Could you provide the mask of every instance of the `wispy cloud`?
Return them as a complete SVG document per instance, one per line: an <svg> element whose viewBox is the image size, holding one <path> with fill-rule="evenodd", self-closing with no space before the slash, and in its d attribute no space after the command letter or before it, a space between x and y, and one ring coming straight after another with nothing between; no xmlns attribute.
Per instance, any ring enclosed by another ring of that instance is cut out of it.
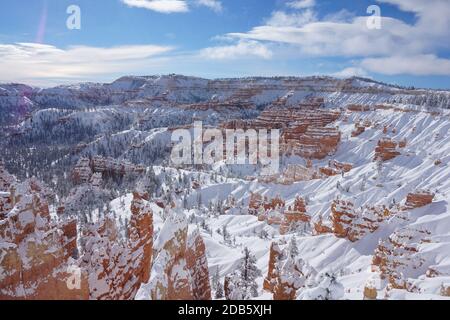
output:
<svg viewBox="0 0 450 320"><path fill-rule="evenodd" d="M210 47L202 50L201 49L200 56L205 58L217 60L226 60L242 58L259 57L257 58L269 59L272 57L272 53L270 49L266 46L256 41L240 41L236 44L223 46Z"/></svg>
<svg viewBox="0 0 450 320"><path fill-rule="evenodd" d="M18 43L16 44L0 44L0 82L21 82L46 85L66 81L70 82L92 80L105 75L128 73L139 73L148 68L149 74L153 66L161 61L162 55L170 52L173 48L169 47L152 45L145 45L123 46L107 48L80 46L76 46L65 49L58 48L54 46L34 43Z"/></svg>
<svg viewBox="0 0 450 320"><path fill-rule="evenodd" d="M347 78L355 76L363 77L367 77L367 73L363 68L357 67L349 67L337 72L330 75L340 78Z"/></svg>
<svg viewBox="0 0 450 320"><path fill-rule="evenodd" d="M450 59L439 58L432 54L423 54L419 55L407 56L407 55L376 58L367 58L362 61L361 66L366 69L373 72L390 75L406 74L422 76L423 75L450 75Z"/></svg>
<svg viewBox="0 0 450 320"><path fill-rule="evenodd" d="M315 6L315 0L294 0L296 1L291 1L287 3L287 6L296 9L300 9L309 8Z"/></svg>
<svg viewBox="0 0 450 320"><path fill-rule="evenodd" d="M151 10L156 12L168 14L171 13L182 13L189 12L190 8L190 4L198 6L203 6L208 8L218 13L223 11L223 6L220 0L159 0L121 0L122 2L130 7L141 8Z"/></svg>
<svg viewBox="0 0 450 320"><path fill-rule="evenodd" d="M196 0L196 4L200 6L204 6L209 8L214 11L218 13L223 11L223 6L220 0Z"/></svg>
<svg viewBox="0 0 450 320"><path fill-rule="evenodd" d="M131 7L142 8L162 13L173 13L188 12L189 10L187 2L184 0L121 0L122 2Z"/></svg>
<svg viewBox="0 0 450 320"><path fill-rule="evenodd" d="M263 25L257 26L246 32L230 33L226 35L238 40L255 41L263 43L275 43L287 45L297 49L298 56L341 57L359 59L358 71L364 68L368 70L385 74L435 75L450 74L446 66L446 59L438 58L440 50L450 50L450 45L448 41L450 26L450 1L436 0L376 0L380 3L388 3L396 6L401 10L411 12L416 15L416 21L412 24L407 23L403 20L389 17L381 17L382 29L376 30L367 28L367 16L353 17L347 13L337 15L330 15L318 20L313 7L315 1L290 1L287 5L298 10L282 11L274 11L271 16ZM416 65L408 68L406 64L395 65L394 61L401 56L406 57L405 61L415 61ZM384 66L377 66L375 62L384 62L388 63ZM444 68L436 68L439 64ZM388 70L387 65L393 68Z"/></svg>

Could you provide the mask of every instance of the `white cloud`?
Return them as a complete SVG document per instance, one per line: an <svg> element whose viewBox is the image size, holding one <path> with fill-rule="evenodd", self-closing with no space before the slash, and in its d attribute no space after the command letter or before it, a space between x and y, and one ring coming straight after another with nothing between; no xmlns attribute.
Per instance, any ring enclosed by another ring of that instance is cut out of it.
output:
<svg viewBox="0 0 450 320"><path fill-rule="evenodd" d="M189 11L189 0L120 0L124 3L130 7L142 8L162 13L183 13ZM194 5L207 7L212 10L218 13L222 12L223 8L221 0L190 0Z"/></svg>
<svg viewBox="0 0 450 320"><path fill-rule="evenodd" d="M122 2L131 7L143 8L146 9L162 13L177 13L190 11L189 10L186 0L121 0Z"/></svg>
<svg viewBox="0 0 450 320"><path fill-rule="evenodd" d="M316 15L314 11L309 9L307 9L300 12L293 13L289 14L285 12L281 11L277 11L273 12L271 16L267 21L267 25L275 27L281 27L285 26L294 27L300 27L306 24L316 21L317 19Z"/></svg>
<svg viewBox="0 0 450 320"><path fill-rule="evenodd" d="M295 3L296 8L303 10L293 12L275 11L264 24L253 28L247 32L231 33L226 35L237 39L250 41L260 41L285 44L297 50L297 56L350 57L358 59L381 58L386 58L388 63L390 57L397 56L423 57L422 66L404 71L410 74L427 74L427 69L430 74L443 73L431 65L425 68L424 64L430 64L438 61L441 65L444 59L438 59L438 51L450 49L449 35L450 29L450 1L444 0L377 0L380 4L387 3L397 6L401 10L412 12L417 16L414 23L410 24L400 19L382 16L381 21L382 28L379 30L369 29L367 25L368 16L353 17L347 11L327 16L318 21L313 8L306 9L306 3ZM370 63L371 69L375 69L374 63ZM429 59L430 55L434 55L435 59ZM383 68L377 68L380 72Z"/></svg>
<svg viewBox="0 0 450 320"><path fill-rule="evenodd" d="M170 52L173 48L164 46L146 45L123 46L107 48L80 46L71 47L67 49L61 49L54 46L32 43L19 43L15 44L0 44L0 82L21 82L37 84L51 84L63 81L81 81L92 80L105 75L132 73L139 73L147 68L151 69L157 63L158 59L163 59L162 54Z"/></svg>
<svg viewBox="0 0 450 320"><path fill-rule="evenodd" d="M422 54L424 55L404 56L406 55L377 58L367 58L362 61L361 66L370 71L383 74L392 75L406 74L413 75L439 75L450 76L450 59L445 59L439 58L432 54Z"/></svg>
<svg viewBox="0 0 450 320"><path fill-rule="evenodd" d="M287 3L287 7L288 6L295 9L300 9L309 8L315 6L315 0L298 0L294 1L291 1Z"/></svg>
<svg viewBox="0 0 450 320"><path fill-rule="evenodd" d="M197 0L196 3L201 6L205 6L218 13L223 11L223 7L221 1L215 0Z"/></svg>
<svg viewBox="0 0 450 320"><path fill-rule="evenodd" d="M234 45L221 46L206 48L201 50L200 56L205 58L217 60L223 60L243 58L253 57L257 57L265 59L270 59L273 55L271 51L264 45L256 41L240 41Z"/></svg>
<svg viewBox="0 0 450 320"><path fill-rule="evenodd" d="M349 67L337 72L330 75L340 78L349 78L354 76L363 77L367 77L367 73L363 68L355 67Z"/></svg>

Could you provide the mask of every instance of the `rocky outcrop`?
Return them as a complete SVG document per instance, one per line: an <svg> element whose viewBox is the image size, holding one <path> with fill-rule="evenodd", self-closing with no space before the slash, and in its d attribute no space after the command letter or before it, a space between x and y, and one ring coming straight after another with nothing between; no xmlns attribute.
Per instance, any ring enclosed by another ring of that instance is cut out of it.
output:
<svg viewBox="0 0 450 320"><path fill-rule="evenodd" d="M380 240L379 244L375 251L372 262L372 270L380 273L381 279L387 279L392 287L398 289L402 289L413 290L412 286L407 281L408 276L423 265L424 261L418 253L421 244L430 242L430 232L411 228L403 228L396 231L385 240Z"/></svg>
<svg viewBox="0 0 450 320"><path fill-rule="evenodd" d="M336 200L332 202L331 210L332 214L331 218L333 227L331 228L336 237L345 238L353 242L358 241L368 233L372 233L376 231L384 220L392 214L386 206L377 206L373 207L367 206L355 209L353 203L349 201L340 200Z"/></svg>
<svg viewBox="0 0 450 320"><path fill-rule="evenodd" d="M408 194L406 200L404 208L404 210L409 210L417 208L423 207L432 203L433 200L435 195L432 192L424 190L421 190Z"/></svg>
<svg viewBox="0 0 450 320"><path fill-rule="evenodd" d="M72 171L71 177L75 184L81 184L89 182L91 178L94 173L99 173L103 176L123 176L126 174L135 173L140 174L145 172L145 167L139 165L135 165L131 163L126 161L122 161L111 158L105 158L100 156L96 156L92 158L80 158L78 162Z"/></svg>
<svg viewBox="0 0 450 320"><path fill-rule="evenodd" d="M284 245L282 249L278 243L273 242L271 245L269 259L268 273L264 280L263 288L266 290L273 293L273 298L276 300L295 300L298 290L303 287L308 279L315 276L316 271L301 259L292 255L289 246Z"/></svg>
<svg viewBox="0 0 450 320"><path fill-rule="evenodd" d="M280 248L278 244L276 242L272 242L270 248L269 254L268 271L267 275L264 280L263 285L263 287L265 290L273 292L275 284L276 284L277 270L277 265L282 258L283 252Z"/></svg>
<svg viewBox="0 0 450 320"><path fill-rule="evenodd" d="M171 210L157 239L154 246L154 260L151 270L151 276L149 282L142 285L137 295L137 299L146 300L185 300L206 299L210 298L210 293L206 257L204 253L204 245L199 233L194 232L188 238L188 223L184 214L174 209Z"/></svg>
<svg viewBox="0 0 450 320"><path fill-rule="evenodd" d="M263 111L257 119L245 121L239 120L231 120L221 125L223 129L281 129L281 150L289 155L295 155L310 159L323 159L328 155L335 152L340 141L341 137L339 130L328 126L337 120L341 114L339 111L306 107L310 104L306 104L305 106L301 105L296 108L289 108L271 107Z"/></svg>
<svg viewBox="0 0 450 320"><path fill-rule="evenodd" d="M76 259L78 252L76 243L77 239L76 220L70 220L55 222L50 217L47 201L43 190L39 188L33 180L28 180L16 186L16 202L9 211L4 218L0 219L0 299L25 299L29 300L42 299L56 299L60 300L69 299L88 299L89 293L87 282L87 274L80 269Z"/></svg>
<svg viewBox="0 0 450 320"><path fill-rule="evenodd" d="M318 220L319 221L314 222L314 235L319 235L333 233L333 230L332 225L328 225L324 224L323 218L320 216Z"/></svg>
<svg viewBox="0 0 450 320"><path fill-rule="evenodd" d="M305 132L296 136L283 134L282 139L282 148L285 153L289 155L295 155L309 159L322 159L336 152L339 143L341 139L341 134L339 130L335 128L321 127L316 127L308 126Z"/></svg>
<svg viewBox="0 0 450 320"><path fill-rule="evenodd" d="M87 227L84 237L86 241L82 263L82 267L88 271L89 277L90 299L99 300L125 300L134 298L141 284L147 282L150 276L152 253L153 231L152 211L140 193L134 193L131 209L132 214L128 228L128 238L120 243L115 221L107 217Z"/></svg>
<svg viewBox="0 0 450 320"><path fill-rule="evenodd" d="M355 124L355 129L351 132L351 136L354 137L356 137L360 135L365 132L366 128L363 126L359 124Z"/></svg>
<svg viewBox="0 0 450 320"><path fill-rule="evenodd" d="M281 209L285 207L285 202L278 196L274 198L271 199L265 196L264 197L261 195L257 193L251 193L250 199L249 202L249 213L251 214L266 213L267 211Z"/></svg>
<svg viewBox="0 0 450 320"><path fill-rule="evenodd" d="M375 155L374 160L377 161L377 160L386 161L393 159L401 154L398 150L398 143L388 138L384 138L380 140L379 141L377 146L375 149Z"/></svg>
<svg viewBox="0 0 450 320"><path fill-rule="evenodd" d="M126 239L119 239L115 221L106 215L94 223L79 225L75 219L64 216L57 219L51 217L47 202L49 191L35 179L31 179L14 185L14 200L12 207L0 221L0 299L48 299L52 300L71 299L133 299L141 283L148 281L152 255L153 224L151 210L143 195L135 193L131 208L132 213ZM84 237L77 238L80 231Z"/></svg>
<svg viewBox="0 0 450 320"><path fill-rule="evenodd" d="M206 248L202 237L201 237L199 229L194 229L188 236L187 251L186 256L187 267L190 272L193 298L195 300L211 300L211 289L209 279L209 274L208 263L206 257Z"/></svg>
<svg viewBox="0 0 450 320"><path fill-rule="evenodd" d="M295 201L293 206L288 207L288 209L284 212L283 217L283 221L280 227L280 234L285 234L292 230L296 230L300 224L305 223L309 225L311 218L311 216L306 213L306 207L304 199L298 196Z"/></svg>
<svg viewBox="0 0 450 320"><path fill-rule="evenodd" d="M371 110L372 109L371 106L367 105L355 104L351 104L347 106L347 110L353 112L366 112Z"/></svg>

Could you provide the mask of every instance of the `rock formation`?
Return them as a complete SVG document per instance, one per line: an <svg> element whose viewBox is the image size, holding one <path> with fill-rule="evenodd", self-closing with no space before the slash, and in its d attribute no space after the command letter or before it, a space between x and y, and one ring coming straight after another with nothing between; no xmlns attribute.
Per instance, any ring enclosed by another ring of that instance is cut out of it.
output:
<svg viewBox="0 0 450 320"><path fill-rule="evenodd" d="M211 289L209 279L209 274L208 265L206 257L206 248L202 237L201 237L199 229L195 229L188 235L187 252L187 256L186 260L188 269L190 272L193 297L194 300L211 300Z"/></svg>
<svg viewBox="0 0 450 320"><path fill-rule="evenodd" d="M30 179L22 183L15 183L12 206L0 220L0 299L48 299L52 300L71 299L133 299L141 283L148 281L151 263L153 230L152 223L152 213L148 205L140 194L135 193L131 208L132 214L126 239L119 241L115 221L107 216L92 224L79 226L77 220L63 216L58 219L51 218L47 202L49 191L35 179ZM84 236L78 240L78 232Z"/></svg>
<svg viewBox="0 0 450 320"><path fill-rule="evenodd" d="M28 180L16 186L16 201L6 216L0 219L0 299L26 299L30 300L41 299L88 299L89 295L86 273L80 270L76 260L77 252L76 243L77 239L76 224L75 220L55 222L50 217L47 201L44 194L34 181Z"/></svg>
<svg viewBox="0 0 450 320"><path fill-rule="evenodd" d="M380 273L381 279L387 279L393 288L400 289L412 289L407 279L412 270L416 270L422 266L424 261L418 253L420 244L430 242L429 238L430 234L428 231L409 228L403 228L396 231L385 240L380 240L379 244L375 251L372 262L372 270Z"/></svg>
<svg viewBox="0 0 450 320"><path fill-rule="evenodd" d="M366 233L372 233L377 230L381 222L392 214L385 206L379 206L371 207L367 206L355 209L353 203L349 201L339 200L335 200L332 204L331 209L332 215L331 219L333 225L332 229L337 238L346 238L353 242L357 241L363 237ZM318 225L316 231L320 230Z"/></svg>
<svg viewBox="0 0 450 320"><path fill-rule="evenodd" d="M404 210L409 210L426 206L427 205L431 204L434 198L434 194L429 191L424 190L420 190L413 193L409 193L407 196L404 208Z"/></svg>
<svg viewBox="0 0 450 320"><path fill-rule="evenodd" d="M194 231L188 236L188 223L184 214L174 209L171 210L157 239L154 246L154 259L151 270L151 275L149 281L141 286L136 298L143 300L182 300L211 299L209 280L209 276L203 240L198 232Z"/></svg>
<svg viewBox="0 0 450 320"><path fill-rule="evenodd" d="M289 247L285 246L282 249L278 243L272 243L270 250L268 273L264 280L263 288L266 290L273 293L273 298L276 300L295 300L298 290L304 286L308 279L316 275L316 271L304 261L298 257L292 256Z"/></svg>
<svg viewBox="0 0 450 320"><path fill-rule="evenodd" d="M384 139L379 140L378 144L375 150L375 155L374 160L377 161L375 160L387 161L393 159L399 155L402 154L397 150L398 144L398 143L391 140L392 139L386 138L382 138Z"/></svg>
<svg viewBox="0 0 450 320"><path fill-rule="evenodd" d="M312 217L306 213L306 208L304 199L300 197L297 197L293 206L288 208L288 210L284 211L283 217L283 221L280 227L280 234L285 234L292 230L294 230L301 224L305 222L308 226Z"/></svg>
<svg viewBox="0 0 450 320"><path fill-rule="evenodd" d="M120 244L118 240L118 234L115 221L105 218L87 228L84 237L86 239L85 252L82 258L84 268L88 271L89 275L90 298L96 300L124 300L134 298L141 284L147 282L150 277L150 273L152 254L153 231L152 212L142 195L138 193L134 193L131 209L132 214L128 229L128 239Z"/></svg>
<svg viewBox="0 0 450 320"><path fill-rule="evenodd" d="M71 177L75 184L81 184L86 183L90 181L91 177L94 173L100 173L104 176L115 176L113 175L122 176L131 173L142 173L146 170L143 166L131 164L130 162L117 160L112 158L105 158L100 156L96 156L92 158L80 158L78 162L72 171Z"/></svg>

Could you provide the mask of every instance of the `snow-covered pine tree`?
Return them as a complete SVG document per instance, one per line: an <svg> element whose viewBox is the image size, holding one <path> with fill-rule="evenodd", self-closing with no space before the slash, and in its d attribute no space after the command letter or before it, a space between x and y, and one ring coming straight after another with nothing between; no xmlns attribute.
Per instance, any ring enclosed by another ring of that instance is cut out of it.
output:
<svg viewBox="0 0 450 320"><path fill-rule="evenodd" d="M292 237L289 244L288 249L288 253L290 257L294 259L295 258L298 256L299 252L297 245L296 237L294 236L292 236Z"/></svg>

